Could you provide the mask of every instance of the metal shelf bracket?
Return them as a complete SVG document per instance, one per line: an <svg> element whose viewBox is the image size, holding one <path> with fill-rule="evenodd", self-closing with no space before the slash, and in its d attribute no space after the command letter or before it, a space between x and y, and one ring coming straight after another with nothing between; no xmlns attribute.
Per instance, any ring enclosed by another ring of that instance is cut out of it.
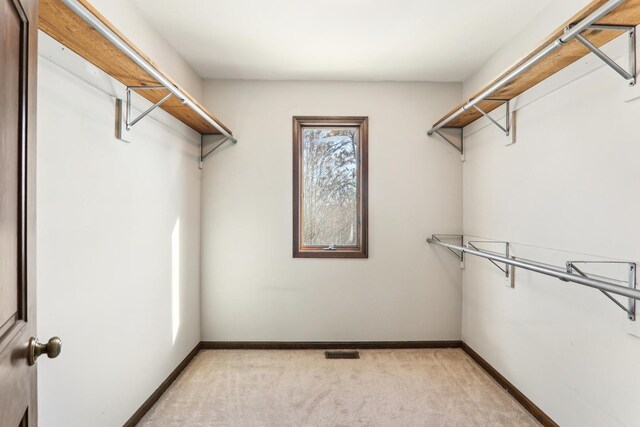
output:
<svg viewBox="0 0 640 427"><path fill-rule="evenodd" d="M202 169L204 160L208 157L219 148L226 142L230 139L223 135L215 134L207 135L209 134L202 134L201 137L200 151L199 162L199 168ZM214 146L213 148L205 153L204 146L209 144L213 144ZM216 140L209 143L206 140L209 138L215 138Z"/></svg>
<svg viewBox="0 0 640 427"><path fill-rule="evenodd" d="M504 258L510 258L510 243L505 241L468 241L467 246L479 251L482 250L475 245L478 244L497 244L504 245L505 248L504 253ZM510 278L510 266L507 264L504 265L504 268L494 261L490 259L488 260L498 268L498 269L504 273L506 278Z"/></svg>
<svg viewBox="0 0 640 427"><path fill-rule="evenodd" d="M618 74L626 80L629 86L634 86L636 82L636 45L635 26L605 25L590 25L584 29L603 31L623 31L627 32L628 42L628 48L629 62L628 71L623 68L598 48L590 42L583 36L580 33L575 36L577 40L593 53ZM565 31L570 31L573 26L569 26Z"/></svg>
<svg viewBox="0 0 640 427"><path fill-rule="evenodd" d="M459 144L457 144L450 138L453 138L444 134L439 130L435 130L434 133L441 137L443 140L449 144L459 152L461 156L461 160L464 161L464 132L463 128L446 127L445 130L456 133L455 137L459 140Z"/></svg>
<svg viewBox="0 0 640 427"><path fill-rule="evenodd" d="M146 110L133 120L131 118L132 96L131 97L132 90L161 90L167 88L163 86L128 86L126 89L126 99L125 126L127 131L142 119L162 104L174 94L170 92L161 99ZM180 100L183 104L186 101L182 99Z"/></svg>
<svg viewBox="0 0 640 427"><path fill-rule="evenodd" d="M637 268L636 263L630 262L604 261L568 261L566 264L566 269L567 273L572 274L575 272L586 278L590 277L574 264L619 264L627 266L628 273L627 280L629 289L637 290L636 275ZM601 292L615 304L627 313L628 320L635 321L636 319L636 300L632 298L628 298L628 303L626 307L612 296L610 293L604 290L600 289Z"/></svg>
<svg viewBox="0 0 640 427"><path fill-rule="evenodd" d="M442 242L442 239L454 239L459 240L460 246L464 246L464 235L450 234L433 234L431 238L439 242ZM461 264L461 268L464 268L464 251L457 251L450 248L446 248L453 254L460 259Z"/></svg>
<svg viewBox="0 0 640 427"><path fill-rule="evenodd" d="M123 124L126 131L130 131L132 127L171 97L175 95L171 92L170 92L142 113L136 118L132 119L132 91L151 90L169 90L164 86L128 86L126 89L126 105L123 109L123 100L119 99L116 99L116 107L115 111L116 117L115 121L116 125L116 137L121 140L128 142L123 137ZM180 100L183 104L186 101L180 98Z"/></svg>
<svg viewBox="0 0 640 427"><path fill-rule="evenodd" d="M137 117L132 120L132 91L145 90L166 90L166 86L131 86L126 88L126 101L117 98L115 104L115 134L118 139L125 142L129 142L124 137L124 130L129 131L132 127L171 97L176 95L170 92L157 102L151 106ZM237 140L231 136L226 134L201 134L200 147L200 151L198 157L199 169L202 169L204 160L220 147L227 141L237 142ZM205 146L212 145L214 147L205 153ZM179 98L182 103L186 102ZM214 139L209 142L209 138Z"/></svg>
<svg viewBox="0 0 640 427"><path fill-rule="evenodd" d="M483 110L476 103L473 107L503 132L504 132L507 137L510 135L511 127L510 119L511 115L510 108L510 101L503 99L495 99L487 98L486 101L502 102L506 106L505 126L503 126L499 123L487 113Z"/></svg>

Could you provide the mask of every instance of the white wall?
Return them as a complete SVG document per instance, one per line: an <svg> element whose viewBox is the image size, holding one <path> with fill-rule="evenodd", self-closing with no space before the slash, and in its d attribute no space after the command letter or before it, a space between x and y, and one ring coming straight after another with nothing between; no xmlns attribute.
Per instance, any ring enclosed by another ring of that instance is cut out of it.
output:
<svg viewBox="0 0 640 427"><path fill-rule="evenodd" d="M37 208L38 228L38 336L44 340L57 334L63 341L63 353L55 360L39 359L39 417L41 426L121 426L200 341L199 286L200 203L200 173L197 160L199 136L163 112L154 113L165 125L151 118L141 121L127 137L129 144L114 139L114 95L123 96L124 88L46 36L41 36L38 94L38 192ZM123 30L137 43L136 33L142 35L143 45L155 46L154 54L165 49L162 41L137 24L132 27L139 33ZM127 2L111 2L94 2L98 6L108 3L107 17L126 16L129 21L133 19ZM198 90L199 81L178 68L176 79ZM168 70L179 58L175 53L164 51L160 64L166 59ZM137 98L139 108L150 104Z"/></svg>
<svg viewBox="0 0 640 427"><path fill-rule="evenodd" d="M205 104L233 129L240 143L222 149L205 161L202 189L202 340L454 340L460 338L460 272L455 263L443 262L450 255L434 250L424 243L427 235L434 232L459 232L461 227L461 166L458 153L446 144L426 137L425 130L441 111L458 102L461 88L459 84L411 83L379 83L211 81L205 84ZM369 259L292 259L292 117L296 115L369 115Z"/></svg>
<svg viewBox="0 0 640 427"><path fill-rule="evenodd" d="M516 99L514 105L518 110L517 143L506 147L507 139L494 127L481 121L466 128L466 160L464 164L464 232L468 237L511 241L515 256L561 266L567 261L589 259L640 260L639 234L637 222L638 157L640 153L638 120L640 101L624 101L640 95L638 88L630 89L618 75L591 55ZM633 328L640 332L639 327L626 319L626 314L596 290L521 270L517 270L515 289L506 288L501 272L485 260L468 256L463 281L463 339L557 422L564 426L640 426L640 371L636 368L640 355L640 339L628 333ZM573 3L573 12L586 2L556 1L516 39L465 84L464 93L473 93L491 70L495 74L507 65L500 63L505 52L519 52L532 39L541 39L540 27L548 33L574 12L565 13L565 3ZM608 53L625 64L626 53L624 40L616 40L606 47ZM593 270L614 278L625 279L626 269Z"/></svg>

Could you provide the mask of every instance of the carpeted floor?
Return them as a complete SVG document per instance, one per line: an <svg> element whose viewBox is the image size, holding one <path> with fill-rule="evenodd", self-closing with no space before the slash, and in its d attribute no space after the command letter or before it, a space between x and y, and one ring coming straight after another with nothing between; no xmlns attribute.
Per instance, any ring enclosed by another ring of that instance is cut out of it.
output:
<svg viewBox="0 0 640 427"><path fill-rule="evenodd" d="M460 349L419 350L361 350L359 360L325 360L323 351L202 350L138 425L140 426L438 426L538 426L538 422Z"/></svg>

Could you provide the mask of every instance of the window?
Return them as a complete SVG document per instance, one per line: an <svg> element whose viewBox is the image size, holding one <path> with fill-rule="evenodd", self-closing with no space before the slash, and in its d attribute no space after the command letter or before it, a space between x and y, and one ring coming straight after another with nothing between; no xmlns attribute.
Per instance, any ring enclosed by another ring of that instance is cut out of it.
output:
<svg viewBox="0 0 640 427"><path fill-rule="evenodd" d="M293 257L335 258L367 258L367 159L368 117L293 117Z"/></svg>

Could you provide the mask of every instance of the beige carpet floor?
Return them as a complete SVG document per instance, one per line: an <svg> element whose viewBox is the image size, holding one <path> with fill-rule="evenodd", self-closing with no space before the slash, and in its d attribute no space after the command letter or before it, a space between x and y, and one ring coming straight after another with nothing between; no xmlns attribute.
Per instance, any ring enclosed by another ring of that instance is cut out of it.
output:
<svg viewBox="0 0 640 427"><path fill-rule="evenodd" d="M361 350L359 360L326 360L323 351L202 350L143 419L139 426L428 426L538 426L538 422L460 349L419 350Z"/></svg>

